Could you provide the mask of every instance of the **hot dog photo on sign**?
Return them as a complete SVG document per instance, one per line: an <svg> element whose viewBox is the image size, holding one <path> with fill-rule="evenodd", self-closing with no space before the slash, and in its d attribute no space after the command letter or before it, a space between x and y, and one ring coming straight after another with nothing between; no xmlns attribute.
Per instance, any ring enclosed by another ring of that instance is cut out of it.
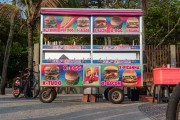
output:
<svg viewBox="0 0 180 120"><path fill-rule="evenodd" d="M90 18L85 16L65 16L62 21L60 25L60 31L65 32L89 32L90 30Z"/></svg>
<svg viewBox="0 0 180 120"><path fill-rule="evenodd" d="M76 17L71 16L67 16L65 17L64 17L63 21L61 23L60 28L68 28L73 25L73 24L76 20Z"/></svg>

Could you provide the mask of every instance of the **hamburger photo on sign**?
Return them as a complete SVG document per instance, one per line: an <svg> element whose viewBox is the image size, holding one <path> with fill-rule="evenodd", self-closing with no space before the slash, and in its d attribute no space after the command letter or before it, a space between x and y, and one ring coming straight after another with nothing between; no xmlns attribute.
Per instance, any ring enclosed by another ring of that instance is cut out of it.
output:
<svg viewBox="0 0 180 120"><path fill-rule="evenodd" d="M95 28L106 28L107 26L107 22L105 17L98 17L94 20L94 24Z"/></svg>
<svg viewBox="0 0 180 120"><path fill-rule="evenodd" d="M108 81L115 82L119 80L118 67L114 66L106 66L104 69L104 81Z"/></svg>
<svg viewBox="0 0 180 120"><path fill-rule="evenodd" d="M57 23L56 16L46 16L44 19L44 28L56 28L57 27Z"/></svg>
<svg viewBox="0 0 180 120"><path fill-rule="evenodd" d="M125 70L122 75L122 82L123 86L136 86L137 84L137 73L133 70Z"/></svg>
<svg viewBox="0 0 180 120"><path fill-rule="evenodd" d="M71 71L67 71L65 74L65 80L66 84L72 86L73 85L77 85L79 81L79 75L77 71L69 70Z"/></svg>
<svg viewBox="0 0 180 120"><path fill-rule="evenodd" d="M49 66L45 66L44 69L44 79L47 80L59 80L59 67L56 65L47 65Z"/></svg>
<svg viewBox="0 0 180 120"><path fill-rule="evenodd" d="M138 28L139 26L139 22L138 18L134 17L130 17L127 19L126 26L128 28Z"/></svg>
<svg viewBox="0 0 180 120"><path fill-rule="evenodd" d="M88 17L79 17L77 20L77 26L80 30L80 27L82 29L84 29L87 28L85 29L89 28L90 24L90 21Z"/></svg>

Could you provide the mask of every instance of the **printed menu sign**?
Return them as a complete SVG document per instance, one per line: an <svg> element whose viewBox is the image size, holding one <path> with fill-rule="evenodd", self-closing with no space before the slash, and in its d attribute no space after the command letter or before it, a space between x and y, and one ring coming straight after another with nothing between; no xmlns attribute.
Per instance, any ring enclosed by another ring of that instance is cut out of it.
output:
<svg viewBox="0 0 180 120"><path fill-rule="evenodd" d="M101 65L101 86L121 86L121 82L119 78L118 65Z"/></svg>
<svg viewBox="0 0 180 120"><path fill-rule="evenodd" d="M42 65L41 68L42 68L41 71L41 85L44 86L82 86L83 78L83 65L67 65L51 64L45 64L47 65Z"/></svg>
<svg viewBox="0 0 180 120"><path fill-rule="evenodd" d="M92 65L89 66L89 65L85 66L84 67L84 78L83 85L89 86L100 85L100 79L101 81L100 76L100 66Z"/></svg>
<svg viewBox="0 0 180 120"><path fill-rule="evenodd" d="M43 31L46 32L63 32L67 33L80 32L90 32L90 17L84 16L44 16L43 19Z"/></svg>
<svg viewBox="0 0 180 120"><path fill-rule="evenodd" d="M60 80L62 80L62 86L82 86L83 78L83 65L60 65L63 67L60 67L60 74L61 72L60 76Z"/></svg>
<svg viewBox="0 0 180 120"><path fill-rule="evenodd" d="M120 80L122 81L122 85L125 86L140 86L142 85L141 74L141 69L140 65L120 65L119 68Z"/></svg>
<svg viewBox="0 0 180 120"><path fill-rule="evenodd" d="M48 64L44 65L42 65L41 68L41 85L44 86L60 86L62 85L62 81L60 79L60 66L58 65L56 65L52 64L54 65Z"/></svg>
<svg viewBox="0 0 180 120"><path fill-rule="evenodd" d="M60 16L47 15L43 16L43 32L54 32L71 33L75 32L82 33L90 33L91 25L91 17L89 16ZM123 16L93 16L93 32L96 33L120 33L125 32L123 33L135 32L139 32L139 17Z"/></svg>
<svg viewBox="0 0 180 120"><path fill-rule="evenodd" d="M130 32L139 32L139 17L132 17L116 16L93 16L93 31L96 33L113 33Z"/></svg>

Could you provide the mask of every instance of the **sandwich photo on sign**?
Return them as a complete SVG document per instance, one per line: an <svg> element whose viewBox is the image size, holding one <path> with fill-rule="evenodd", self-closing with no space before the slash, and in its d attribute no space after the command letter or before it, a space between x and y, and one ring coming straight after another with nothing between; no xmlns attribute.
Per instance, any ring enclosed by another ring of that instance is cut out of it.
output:
<svg viewBox="0 0 180 120"><path fill-rule="evenodd" d="M101 65L101 86L121 86L121 82L119 78L119 74L118 65Z"/></svg>
<svg viewBox="0 0 180 120"><path fill-rule="evenodd" d="M59 80L59 67L56 65L47 65L49 66L45 66L44 69L44 79L47 80Z"/></svg>
<svg viewBox="0 0 180 120"><path fill-rule="evenodd" d="M120 80L122 81L122 85L125 86L130 86L128 87L135 86L142 86L142 81L141 70L141 66L139 65L120 65L119 68Z"/></svg>
<svg viewBox="0 0 180 120"><path fill-rule="evenodd" d="M105 17L98 17L94 20L94 24L95 28L106 28L107 26L107 22Z"/></svg>
<svg viewBox="0 0 180 120"><path fill-rule="evenodd" d="M139 22L138 18L134 17L129 17L126 22L126 27L129 28L138 28L139 26Z"/></svg>
<svg viewBox="0 0 180 120"><path fill-rule="evenodd" d="M119 79L118 71L118 67L114 66L108 66L104 68L104 80L107 81L118 81Z"/></svg>
<svg viewBox="0 0 180 120"><path fill-rule="evenodd" d="M62 80L62 86L82 86L83 78L83 65L61 65L62 67L60 69L61 74L60 75L60 80Z"/></svg>
<svg viewBox="0 0 180 120"><path fill-rule="evenodd" d="M79 81L79 77L78 72L74 71L67 71L65 74L65 80L66 84L71 86L72 85L77 85Z"/></svg>
<svg viewBox="0 0 180 120"><path fill-rule="evenodd" d="M80 28L84 29L88 29L90 25L90 21L88 17L79 17L77 20L77 29L81 29Z"/></svg>
<svg viewBox="0 0 180 120"><path fill-rule="evenodd" d="M135 71L133 70L125 70L122 75L123 80L122 81L123 86L136 86L137 84L137 75Z"/></svg>
<svg viewBox="0 0 180 120"><path fill-rule="evenodd" d="M44 28L57 28L57 21L56 16L46 16L44 19Z"/></svg>

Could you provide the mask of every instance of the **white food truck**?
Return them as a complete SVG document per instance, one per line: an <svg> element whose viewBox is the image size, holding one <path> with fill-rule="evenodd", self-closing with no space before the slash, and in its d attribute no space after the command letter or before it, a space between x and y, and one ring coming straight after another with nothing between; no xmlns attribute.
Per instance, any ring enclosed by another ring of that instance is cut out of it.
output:
<svg viewBox="0 0 180 120"><path fill-rule="evenodd" d="M40 57L40 84L41 88L40 96L40 100L45 103L52 102L56 98L57 94L56 88L71 87L82 87L85 93L87 88L96 89L104 87L104 95L106 99L115 104L123 102L124 96L123 88L130 87L139 87L143 85L142 73L143 69L142 30L142 19L143 11L139 9L91 9L69 8L41 8L41 34Z"/></svg>

